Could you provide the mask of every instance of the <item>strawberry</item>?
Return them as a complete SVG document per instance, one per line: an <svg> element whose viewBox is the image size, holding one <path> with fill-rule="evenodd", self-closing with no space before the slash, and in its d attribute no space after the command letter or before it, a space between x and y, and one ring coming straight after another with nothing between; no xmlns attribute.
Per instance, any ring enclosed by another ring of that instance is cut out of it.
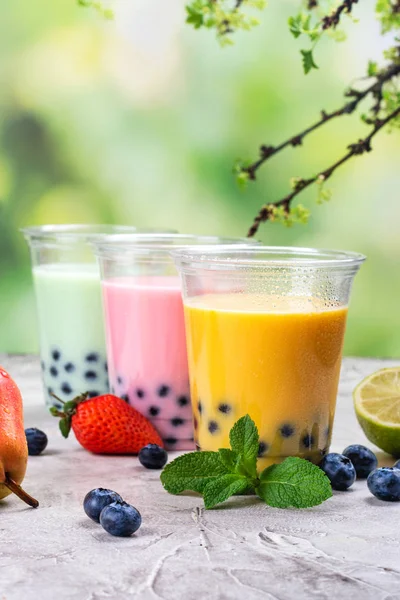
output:
<svg viewBox="0 0 400 600"><path fill-rule="evenodd" d="M87 450L97 454L136 454L149 443L163 446L160 436L148 420L139 412L120 398L111 394L107 394L88 399L88 394L82 394L73 400L64 402L57 398L63 405L63 410L59 410L55 407L51 407L50 411L53 416L62 417L59 424L63 437L68 437L71 426L79 443Z"/></svg>

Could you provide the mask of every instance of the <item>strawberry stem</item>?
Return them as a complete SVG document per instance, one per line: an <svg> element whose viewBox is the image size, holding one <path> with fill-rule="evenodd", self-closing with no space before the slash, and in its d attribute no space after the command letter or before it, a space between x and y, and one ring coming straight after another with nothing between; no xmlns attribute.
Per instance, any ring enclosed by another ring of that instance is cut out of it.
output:
<svg viewBox="0 0 400 600"><path fill-rule="evenodd" d="M11 491L15 494L22 500L30 506L36 509L39 505L39 502L31 496L18 484L10 477L8 473L6 473L6 478L3 484Z"/></svg>

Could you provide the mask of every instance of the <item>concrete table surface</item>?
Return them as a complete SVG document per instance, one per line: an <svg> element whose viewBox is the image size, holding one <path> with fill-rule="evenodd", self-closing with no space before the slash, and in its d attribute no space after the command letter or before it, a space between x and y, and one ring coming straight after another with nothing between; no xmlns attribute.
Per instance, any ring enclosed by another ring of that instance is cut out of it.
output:
<svg viewBox="0 0 400 600"><path fill-rule="evenodd" d="M37 510L26 507L15 496L0 503L0 600L7 600L178 600L236 600L302 600L339 598L343 600L400 600L400 503L384 503L369 495L365 481L358 481L349 492L335 492L333 497L321 506L304 510L282 510L269 508L254 497L234 497L217 509L205 512L201 498L195 495L171 496L164 491L159 480L159 472L144 470L135 457L109 457L92 455L83 450L72 437L65 441L59 434L56 420L47 414L42 401L39 360L33 357L12 357L2 355L0 362L19 383L25 402L25 426L36 426L48 432L50 446L42 456L30 457L24 487L41 502ZM117 491L142 512L143 526L132 538L114 538L84 515L82 501L86 492L95 487L108 487ZM350 443L368 443L356 421L351 400L352 389L366 375L383 366L394 365L396 361L364 359L344 359L334 431L333 450L340 451ZM380 453L381 463L393 464L393 459Z"/></svg>

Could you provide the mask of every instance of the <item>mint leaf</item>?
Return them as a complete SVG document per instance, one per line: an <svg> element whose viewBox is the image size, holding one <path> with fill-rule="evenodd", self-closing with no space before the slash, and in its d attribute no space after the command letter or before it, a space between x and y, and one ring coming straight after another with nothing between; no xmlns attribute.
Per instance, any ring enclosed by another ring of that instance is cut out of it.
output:
<svg viewBox="0 0 400 600"><path fill-rule="evenodd" d="M248 414L237 421L229 433L231 447L233 451L240 455L240 463L251 477L257 477L257 457L259 445L259 439L257 427Z"/></svg>
<svg viewBox="0 0 400 600"><path fill-rule="evenodd" d="M221 461L218 452L203 451L205 452L194 452L183 455L174 460L165 467L161 474L161 481L166 491L172 494L178 494L186 490L196 491L202 494L207 484L214 479L230 472Z"/></svg>
<svg viewBox="0 0 400 600"><path fill-rule="evenodd" d="M310 50L301 50L301 51L303 66L305 74L307 74L313 69L318 69L318 66L315 64L313 56L313 51L312 49Z"/></svg>
<svg viewBox="0 0 400 600"><path fill-rule="evenodd" d="M223 502L233 495L247 490L249 483L247 477L234 474L227 474L218 477L208 483L203 490L203 497L206 510L212 508L216 505Z"/></svg>
<svg viewBox="0 0 400 600"><path fill-rule="evenodd" d="M240 462L240 455L236 452L229 449L223 448L218 450L219 455L221 461L230 473L236 473Z"/></svg>
<svg viewBox="0 0 400 600"><path fill-rule="evenodd" d="M282 508L294 507L297 508L304 508L317 505L332 496L332 491L330 481L319 467L303 459L295 457L289 457L280 464L272 465L264 470L260 476L260 482L255 492L269 505L273 507Z"/></svg>

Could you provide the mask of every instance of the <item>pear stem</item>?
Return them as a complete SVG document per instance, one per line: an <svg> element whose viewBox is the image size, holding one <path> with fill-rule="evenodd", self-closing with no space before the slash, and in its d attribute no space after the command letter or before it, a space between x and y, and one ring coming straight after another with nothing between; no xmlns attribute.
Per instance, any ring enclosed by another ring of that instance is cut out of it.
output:
<svg viewBox="0 0 400 600"><path fill-rule="evenodd" d="M15 494L22 500L30 506L36 509L39 505L39 502L31 496L19 485L6 473L6 478L3 484L11 491Z"/></svg>

